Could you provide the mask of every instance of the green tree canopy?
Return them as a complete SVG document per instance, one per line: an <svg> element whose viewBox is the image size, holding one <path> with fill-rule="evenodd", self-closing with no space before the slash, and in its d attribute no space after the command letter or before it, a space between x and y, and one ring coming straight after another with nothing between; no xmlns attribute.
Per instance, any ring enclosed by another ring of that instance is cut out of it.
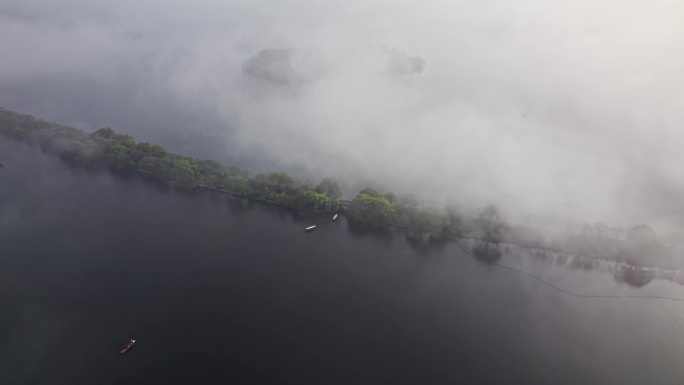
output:
<svg viewBox="0 0 684 385"><path fill-rule="evenodd" d="M174 169L173 172L173 176L177 179L185 183L194 183L196 179L199 174L199 170L196 163L193 159L184 157L180 157L174 160L173 165Z"/></svg>
<svg viewBox="0 0 684 385"><path fill-rule="evenodd" d="M294 185L295 181L288 173L284 172L274 172L270 173L260 174L256 176L256 180L267 184L273 186L284 188L290 187Z"/></svg>
<svg viewBox="0 0 684 385"><path fill-rule="evenodd" d="M445 237L459 237L463 235L462 223L463 219L461 210L458 207L451 205L444 207L443 218L443 226L441 231L441 235Z"/></svg>
<svg viewBox="0 0 684 385"><path fill-rule="evenodd" d="M372 189L364 189L354 198L348 211L348 216L351 220L365 225L374 226L379 226L383 224L392 222L395 218L396 214L396 205L390 202L389 200Z"/></svg>
<svg viewBox="0 0 684 385"><path fill-rule="evenodd" d="M109 139L113 138L118 134L113 129L108 127L104 127L99 129L91 134L93 137L97 137L105 139Z"/></svg>
<svg viewBox="0 0 684 385"><path fill-rule="evenodd" d="M132 167L133 163L131 148L123 144L119 143L113 143L107 148L105 158L105 163L110 167L116 168L118 169Z"/></svg>
<svg viewBox="0 0 684 385"><path fill-rule="evenodd" d="M397 198L398 198L397 194L393 192L389 192L384 195L389 201L393 203L397 203Z"/></svg>
<svg viewBox="0 0 684 385"><path fill-rule="evenodd" d="M445 222L445 217L444 212L433 206L426 207L423 207L415 210L408 215L408 226L419 230L428 231L436 230L437 228L441 228Z"/></svg>
<svg viewBox="0 0 684 385"><path fill-rule="evenodd" d="M224 186L221 186L227 190L237 194L244 195L249 192L249 181L246 177L239 175L231 175L226 178Z"/></svg>
<svg viewBox="0 0 684 385"><path fill-rule="evenodd" d="M161 177L164 175L162 162L159 158L153 157L143 157L139 162L138 166L141 170L151 172L154 176Z"/></svg>
<svg viewBox="0 0 684 385"><path fill-rule="evenodd" d="M124 134L119 134L114 136L114 141L115 141L132 149L136 149L136 143L135 138L130 135Z"/></svg>
<svg viewBox="0 0 684 385"><path fill-rule="evenodd" d="M483 235L483 241L491 243L498 243L502 241L504 235L508 228L508 226L499 208L494 205L488 205L480 212L480 225Z"/></svg>
<svg viewBox="0 0 684 385"><path fill-rule="evenodd" d="M358 193L361 194L367 195L373 197L382 197L384 198L378 191L372 188L368 187L365 188Z"/></svg>
<svg viewBox="0 0 684 385"><path fill-rule="evenodd" d="M296 189L297 190L314 190L314 182L308 179L298 179L300 180L295 180L292 186L292 188Z"/></svg>
<svg viewBox="0 0 684 385"><path fill-rule="evenodd" d="M200 160L196 162L197 166L200 174L206 177L217 174L223 174L224 168L220 163L210 160Z"/></svg>
<svg viewBox="0 0 684 385"><path fill-rule="evenodd" d="M336 180L332 178L325 178L315 187L315 191L322 194L326 195L332 199L337 200L341 198L342 192L340 187Z"/></svg>
<svg viewBox="0 0 684 385"><path fill-rule="evenodd" d="M297 194L295 199L298 206L303 208L307 208L317 210L332 210L336 204L336 202L326 195L320 193L313 190L300 190Z"/></svg>
<svg viewBox="0 0 684 385"><path fill-rule="evenodd" d="M418 208L418 199L412 194L400 194L396 196L396 203L399 209L403 211L409 211L414 210Z"/></svg>
<svg viewBox="0 0 684 385"><path fill-rule="evenodd" d="M141 158L149 157L156 158L164 158L168 152L163 147L157 144L152 144L145 142L141 142L137 144L137 152Z"/></svg>
<svg viewBox="0 0 684 385"><path fill-rule="evenodd" d="M245 195L249 192L249 179L248 179L241 175L230 175L223 181L220 187L225 189L236 194Z"/></svg>

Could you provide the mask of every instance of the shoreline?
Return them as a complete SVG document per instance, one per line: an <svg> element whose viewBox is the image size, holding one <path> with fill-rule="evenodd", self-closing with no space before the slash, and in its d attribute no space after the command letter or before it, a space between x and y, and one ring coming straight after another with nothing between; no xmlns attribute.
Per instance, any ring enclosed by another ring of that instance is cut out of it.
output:
<svg viewBox="0 0 684 385"><path fill-rule="evenodd" d="M371 188L364 189L351 201L341 200L341 190L335 179L327 178L317 185L310 181L294 179L283 171L254 175L247 171L225 166L209 160L199 160L168 152L161 146L143 142L137 143L132 136L117 133L110 128L102 128L90 134L75 128L44 121L6 109L0 109L0 135L42 150L75 167L108 169L111 173L128 172L153 180L175 183L183 187L215 192L261 204L316 214L342 214L361 228L392 228L402 232L415 242L441 242L474 239L489 245L511 244L528 249L626 263L635 266L653 266L684 271L684 263L680 257L681 251L671 246L663 246L656 239L638 243L604 237L597 233L568 232L556 238L546 237L537 229L528 225L509 225L498 209L492 204L480 212L480 216L467 215L457 208L449 206L439 207L418 201L413 195L388 193L383 195Z"/></svg>

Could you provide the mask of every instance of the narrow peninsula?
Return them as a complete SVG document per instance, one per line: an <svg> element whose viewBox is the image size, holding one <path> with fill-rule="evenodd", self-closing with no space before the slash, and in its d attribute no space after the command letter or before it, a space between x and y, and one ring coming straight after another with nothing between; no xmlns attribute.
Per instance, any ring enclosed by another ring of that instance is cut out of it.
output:
<svg viewBox="0 0 684 385"><path fill-rule="evenodd" d="M464 208L421 201L411 194L381 193L372 188L364 188L350 201L342 200L342 190L335 178L326 178L318 183L305 179L297 179L285 172L253 173L239 168L226 166L211 160L201 160L172 153L160 145L137 141L130 135L119 133L108 127L88 133L80 129L49 122L3 108L0 112L0 135L39 146L44 151L58 156L69 164L85 167L103 167L113 170L128 170L147 175L159 180L174 181L186 186L210 190L260 202L300 210L323 213L335 213L342 210L351 222L366 228L389 227L403 229L412 240L442 241L459 238L477 239L488 245L510 243L533 249L620 261L637 265L650 264L671 268L684 268L679 252L684 243L684 234L674 233L666 237L658 237L649 225L638 225L629 229L611 228L603 224L576 226L560 236L550 237L529 224L510 224L494 204L475 211L466 212Z"/></svg>

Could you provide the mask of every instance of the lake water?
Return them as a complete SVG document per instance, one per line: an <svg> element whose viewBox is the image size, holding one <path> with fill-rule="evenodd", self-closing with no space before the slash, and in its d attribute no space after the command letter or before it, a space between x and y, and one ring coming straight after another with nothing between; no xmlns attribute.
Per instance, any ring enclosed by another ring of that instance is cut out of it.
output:
<svg viewBox="0 0 684 385"><path fill-rule="evenodd" d="M559 292L529 277L477 261L454 244L432 247L411 245L399 234L367 234L351 229L343 218L333 224L328 216L301 215L208 193L187 193L139 179L74 169L35 149L0 138L0 229L0 384L456 384L684 384L684 303L663 300L579 298ZM583 294L660 295L684 298L684 287L664 280L654 280L640 289L619 283L606 271L573 269L537 258L524 250L505 253L499 263L523 268L562 288ZM125 356L118 352L131 337L139 341ZM305 234L303 228L316 223L318 230Z"/></svg>

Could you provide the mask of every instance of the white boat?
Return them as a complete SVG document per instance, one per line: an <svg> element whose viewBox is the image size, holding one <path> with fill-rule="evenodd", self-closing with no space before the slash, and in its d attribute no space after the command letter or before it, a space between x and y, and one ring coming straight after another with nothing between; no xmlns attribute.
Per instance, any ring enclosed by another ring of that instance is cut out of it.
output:
<svg viewBox="0 0 684 385"><path fill-rule="evenodd" d="M316 227L316 225L312 225L314 226L310 226L305 229L308 232L314 230Z"/></svg>
<svg viewBox="0 0 684 385"><path fill-rule="evenodd" d="M332 219L334 221L337 219L338 215L339 214L335 214Z"/></svg>

